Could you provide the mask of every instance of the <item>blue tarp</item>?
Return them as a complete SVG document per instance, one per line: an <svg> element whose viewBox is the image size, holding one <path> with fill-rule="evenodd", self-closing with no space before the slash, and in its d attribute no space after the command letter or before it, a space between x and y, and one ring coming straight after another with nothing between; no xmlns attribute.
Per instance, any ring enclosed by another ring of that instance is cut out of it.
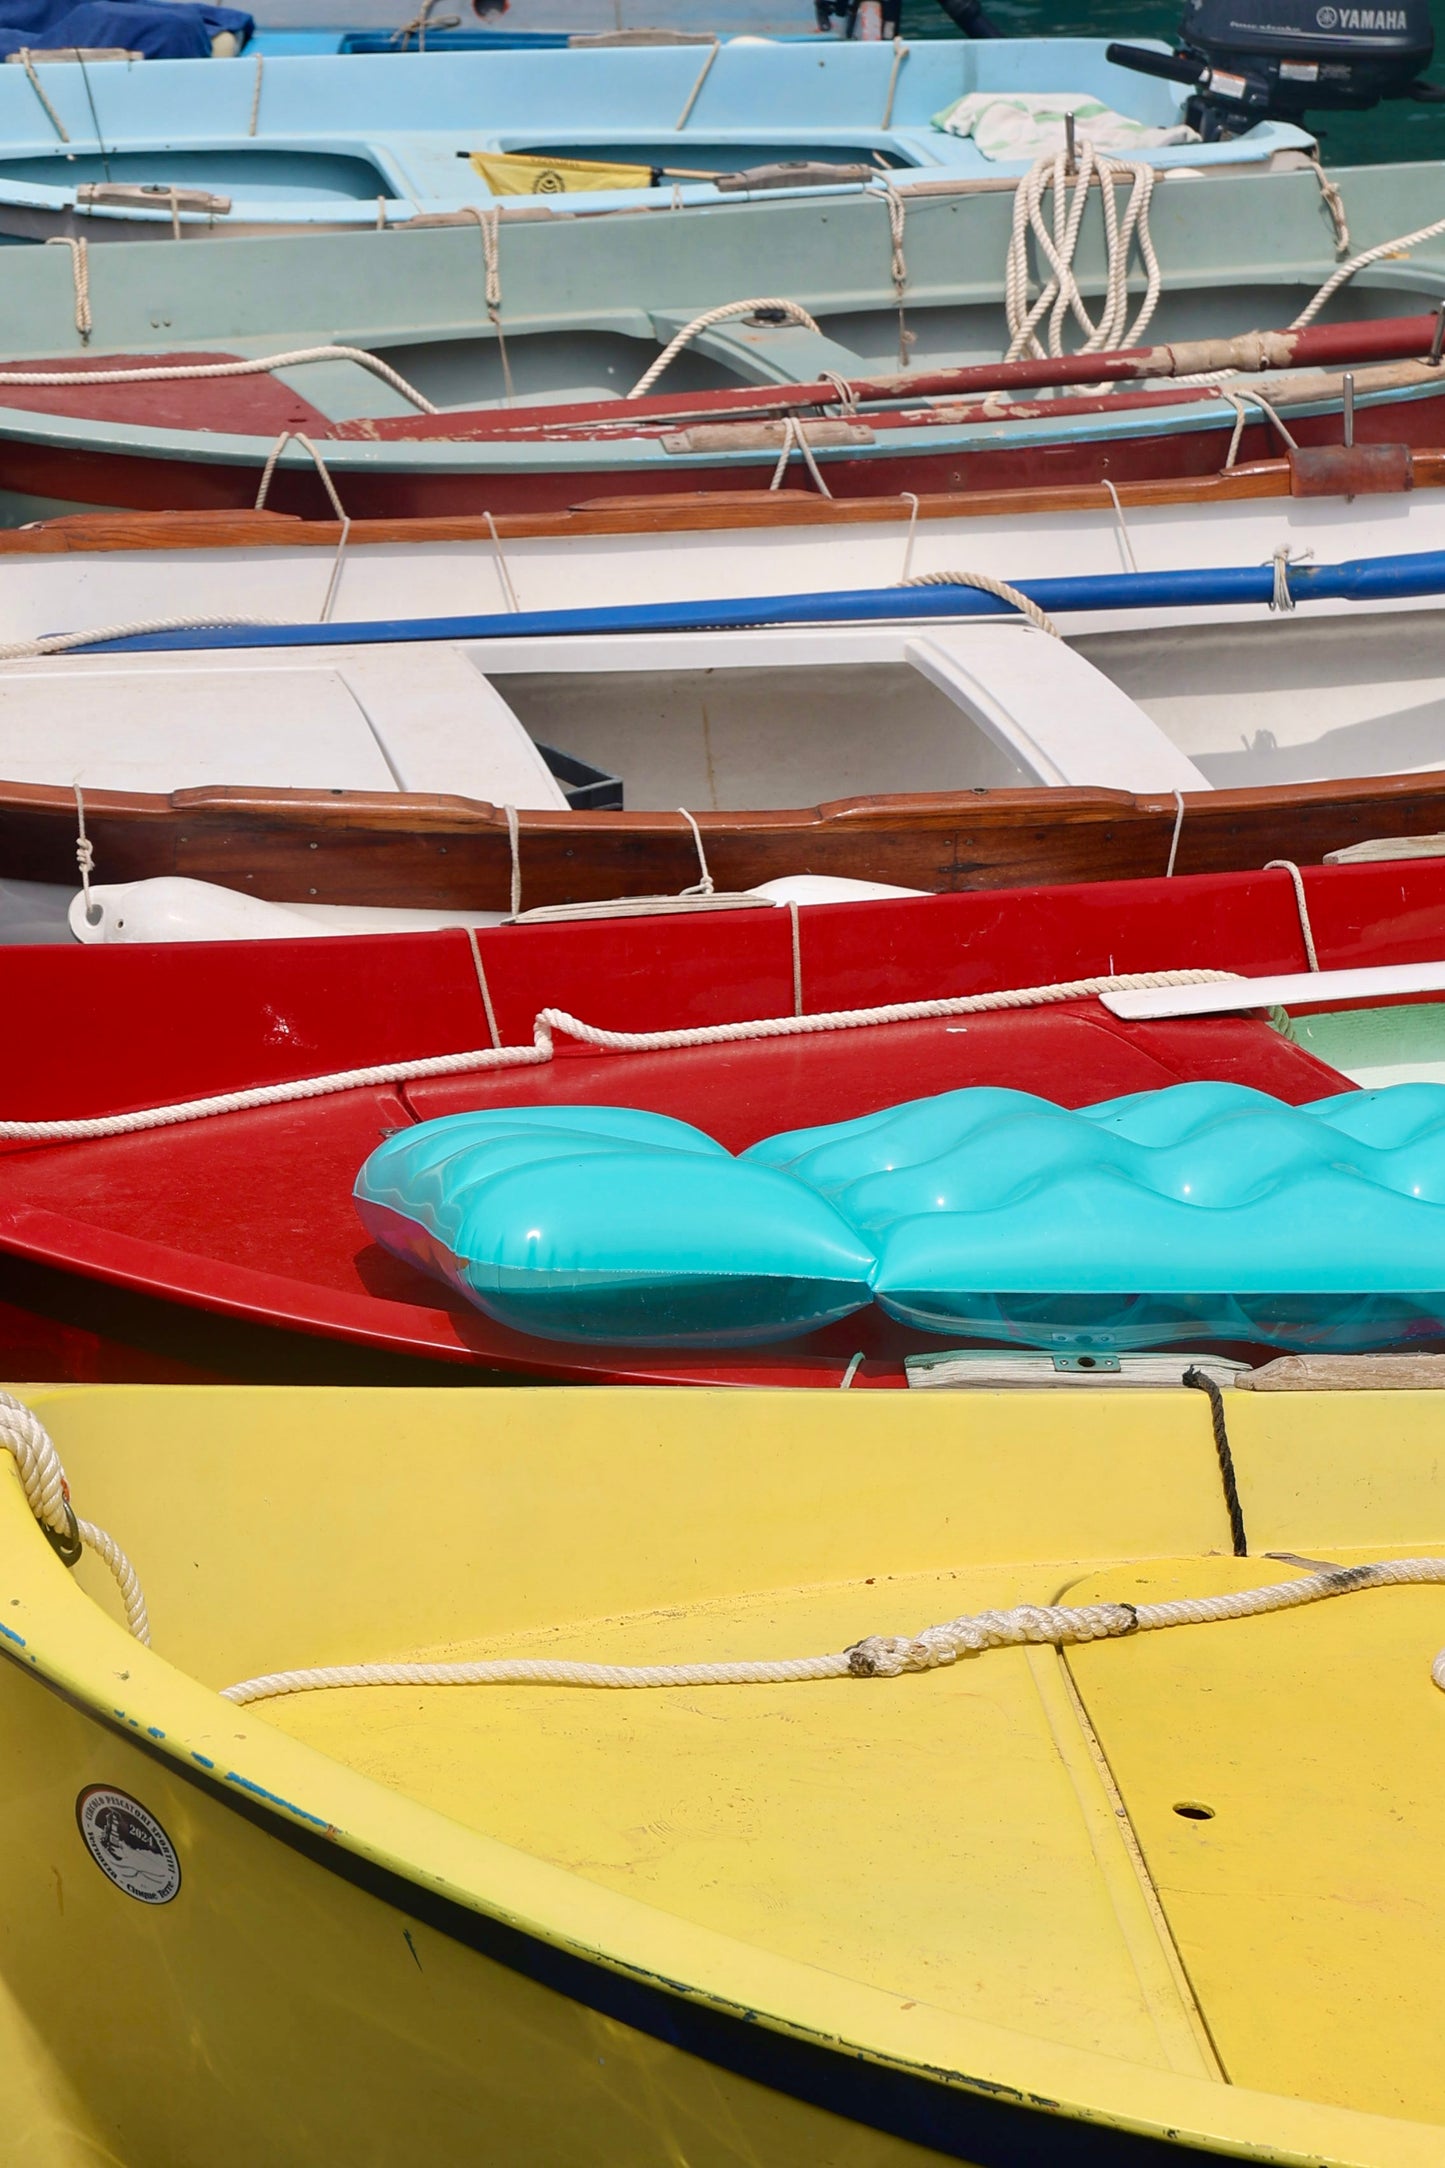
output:
<svg viewBox="0 0 1445 2168"><path fill-rule="evenodd" d="M154 59L205 58L210 56L214 37L230 31L243 46L255 28L250 13L209 3L185 4L185 0L0 0L0 57L27 47L42 50L124 48Z"/></svg>

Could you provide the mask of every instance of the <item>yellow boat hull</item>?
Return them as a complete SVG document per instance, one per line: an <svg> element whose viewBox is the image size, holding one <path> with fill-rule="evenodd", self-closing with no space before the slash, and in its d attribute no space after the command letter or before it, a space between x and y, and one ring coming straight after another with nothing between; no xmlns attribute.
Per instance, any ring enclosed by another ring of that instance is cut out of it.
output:
<svg viewBox="0 0 1445 2168"><path fill-rule="evenodd" d="M1429 1394L1228 1396L1251 1557L1232 1558L1204 1397L1191 1393L824 1396L551 1392L497 1395L78 1388L28 1393L65 1459L78 1508L126 1543L149 1593L156 1648L133 1644L93 1560L69 1574L38 1532L7 1457L0 1471L1 2061L7 2159L28 2168L455 2163L975 2163L1177 2164L1189 2157L1413 2168L1445 2158L1445 2090L1435 2032L1445 1974L1445 1707L1428 1667L1445 1638L1445 1588L1383 1589L1268 1618L1056 1649L1007 1649L922 1677L613 1694L535 1687L361 1689L235 1707L216 1688L287 1664L505 1654L642 1662L797 1655L1003 1602L1130 1601L1248 1587L1308 1570L1257 1556L1266 1549L1338 1562L1427 1551L1445 1536L1437 1398ZM128 1885L92 1824L112 1792L162 1834L158 1880Z"/></svg>

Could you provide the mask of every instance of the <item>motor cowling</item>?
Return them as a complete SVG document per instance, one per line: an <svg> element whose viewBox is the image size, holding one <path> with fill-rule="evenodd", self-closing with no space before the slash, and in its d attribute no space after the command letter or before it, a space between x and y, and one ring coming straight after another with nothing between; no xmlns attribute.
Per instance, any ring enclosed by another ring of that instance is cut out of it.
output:
<svg viewBox="0 0 1445 2168"><path fill-rule="evenodd" d="M1418 77L1431 60L1435 43L1428 0L1235 0L1185 0L1176 55L1148 54L1141 48L1111 44L1107 55L1117 63L1191 86L1187 118L1206 139L1239 134L1265 117L1298 122L1309 111L1366 110L1387 99L1434 94Z"/></svg>

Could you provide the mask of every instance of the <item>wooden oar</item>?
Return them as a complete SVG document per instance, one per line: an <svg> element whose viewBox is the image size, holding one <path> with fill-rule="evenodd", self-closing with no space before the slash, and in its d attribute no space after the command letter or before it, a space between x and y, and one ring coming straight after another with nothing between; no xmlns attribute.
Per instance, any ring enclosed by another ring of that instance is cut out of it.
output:
<svg viewBox="0 0 1445 2168"><path fill-rule="evenodd" d="M874 377L569 404L532 408L522 405L467 417L469 430L488 435L601 424L619 432L669 421L684 428L703 423L770 419L839 403L841 382L854 402L872 409L1013 392L1174 378L1224 371L1250 377L1303 366L1323 368L1424 358L1438 365L1445 306L1434 315L1368 320L1103 352L977 364L948 370L903 372Z"/></svg>

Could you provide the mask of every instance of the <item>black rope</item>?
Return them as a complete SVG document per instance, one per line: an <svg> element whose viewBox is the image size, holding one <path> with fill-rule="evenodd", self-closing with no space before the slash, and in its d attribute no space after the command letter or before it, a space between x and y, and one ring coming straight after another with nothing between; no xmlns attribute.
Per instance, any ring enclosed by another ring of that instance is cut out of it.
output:
<svg viewBox="0 0 1445 2168"><path fill-rule="evenodd" d="M1229 1520L1234 1555L1241 1558L1249 1554L1234 1464L1227 1431L1222 1391L1216 1381L1201 1369L1192 1366L1183 1373L1182 1384L1202 1390L1209 1396L1214 1442Z"/></svg>

